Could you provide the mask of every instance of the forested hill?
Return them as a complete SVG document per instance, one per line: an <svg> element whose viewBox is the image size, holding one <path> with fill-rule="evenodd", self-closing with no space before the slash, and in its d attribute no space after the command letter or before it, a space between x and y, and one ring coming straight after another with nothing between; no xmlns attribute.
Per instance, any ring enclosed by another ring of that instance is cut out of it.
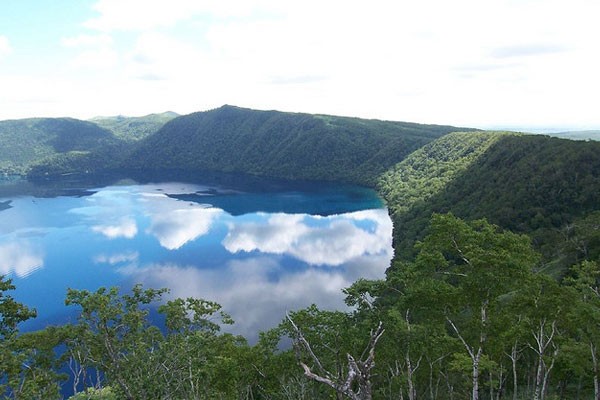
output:
<svg viewBox="0 0 600 400"><path fill-rule="evenodd" d="M29 170L32 165L60 154L87 152L93 151L101 147L114 145L117 141L111 132L90 122L67 118L37 118L29 119L0 121L0 173L24 174Z"/></svg>
<svg viewBox="0 0 600 400"><path fill-rule="evenodd" d="M461 218L469 220L483 218L506 229L531 235L535 243L548 259L567 256L565 247L570 238L566 231L584 222L588 214L599 209L598 196L600 192L600 142L575 141L536 135L522 135L503 133L458 133L443 137L412 154L382 177L379 182L380 190L387 200L394 219L396 255L402 258L412 256L414 241L423 237L432 213L451 212ZM567 264L575 260L562 260Z"/></svg>
<svg viewBox="0 0 600 400"><path fill-rule="evenodd" d="M167 123L162 129L142 142L139 148L123 164L124 168L149 170L164 169L207 170L227 172L236 172L292 179L336 180L367 184L373 184L377 176L423 145L458 128L453 127L316 115L289 113L274 111L258 111L229 106L224 106L217 109L179 117Z"/></svg>
<svg viewBox="0 0 600 400"><path fill-rule="evenodd" d="M161 128L165 123L180 115L173 112L166 112L162 113L152 114L140 117L115 116L111 117L97 117L89 120L99 126L109 130L117 137L128 142L134 142L145 138L153 134Z"/></svg>

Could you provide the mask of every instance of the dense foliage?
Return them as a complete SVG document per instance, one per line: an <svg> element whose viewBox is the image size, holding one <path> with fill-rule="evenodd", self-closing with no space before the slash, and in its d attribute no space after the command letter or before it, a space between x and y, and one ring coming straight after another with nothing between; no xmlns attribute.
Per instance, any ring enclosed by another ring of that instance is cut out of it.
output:
<svg viewBox="0 0 600 400"><path fill-rule="evenodd" d="M374 183L374 178L416 149L434 139L457 129L452 127L380 121L338 117L285 113L273 111L256 111L229 106L224 106L215 110L197 113L177 118L169 122L156 134L145 140L126 162L123 167L148 170L159 169L175 169L235 172L292 179L310 179L348 181L370 184Z"/></svg>
<svg viewBox="0 0 600 400"><path fill-rule="evenodd" d="M32 119L0 121L0 173L15 174L24 174L34 165L61 154L89 153L101 148L118 144L118 142L111 132L92 123L68 118L38 118Z"/></svg>
<svg viewBox="0 0 600 400"><path fill-rule="evenodd" d="M117 137L128 142L134 142L145 138L155 133L167 122L178 116L178 114L171 112L163 112L165 113L152 114L141 117L127 117L123 116L107 117L100 117L94 118L90 121L101 127L111 131Z"/></svg>
<svg viewBox="0 0 600 400"><path fill-rule="evenodd" d="M397 257L411 257L414 243L423 237L425 228L433 212L451 212L464 219L486 218L492 222L510 230L530 234L548 261L556 261L550 265L555 272L563 271L567 265L558 259L565 254L564 247L575 226L581 224L588 214L598 209L598 194L600 190L600 143L576 141L533 135L469 133L449 135L412 154L381 178L379 184L392 212L395 226L395 246Z"/></svg>

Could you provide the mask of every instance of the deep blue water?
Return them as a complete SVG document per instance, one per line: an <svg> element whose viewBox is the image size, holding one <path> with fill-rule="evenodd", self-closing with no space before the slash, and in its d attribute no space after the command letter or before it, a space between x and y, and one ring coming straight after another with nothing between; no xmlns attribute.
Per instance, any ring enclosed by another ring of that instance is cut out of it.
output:
<svg viewBox="0 0 600 400"><path fill-rule="evenodd" d="M67 288L94 290L101 286L120 286L124 291L141 282L145 287L170 288L169 298L194 296L219 302L236 322L231 330L254 338L258 331L275 325L282 319L286 310L294 310L315 303L323 308L340 309L344 307L342 289L361 277L382 278L392 256L392 224L380 199L373 191L359 187L318 183L304 184L263 181L250 183L212 181L208 184L173 182L139 184L130 180L124 180L105 187L36 187L30 184L0 184L0 274L9 275L17 287L14 298L38 310L38 318L23 325L22 329L27 330L69 320L77 310L64 307L64 299Z"/></svg>

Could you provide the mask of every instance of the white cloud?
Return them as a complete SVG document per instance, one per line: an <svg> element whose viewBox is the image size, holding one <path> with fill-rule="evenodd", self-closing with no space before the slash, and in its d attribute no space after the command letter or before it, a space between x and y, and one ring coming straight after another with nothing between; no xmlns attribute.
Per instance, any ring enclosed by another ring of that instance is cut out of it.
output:
<svg viewBox="0 0 600 400"><path fill-rule="evenodd" d="M12 52L12 48L7 37L5 36L0 35L0 58L11 53Z"/></svg>
<svg viewBox="0 0 600 400"><path fill-rule="evenodd" d="M0 244L0 275L7 275L13 273L20 278L25 278L37 270L44 266L44 259L41 251L32 247L28 242L19 241L15 241L10 243Z"/></svg>
<svg viewBox="0 0 600 400"><path fill-rule="evenodd" d="M274 258L260 257L243 260L232 261L224 267L213 270L198 269L192 266L185 267L172 264L151 265L143 267L132 265L120 269L120 273L145 286L159 288L166 287L170 289L170 298L198 297L215 301L222 305L225 311L231 314L236 322L232 330L254 339L259 331L276 325L283 319L286 311L303 308L315 303L322 309L345 309L342 289L351 285L353 281L343 269L309 269L293 272L285 271ZM363 268L363 276L374 276L364 268L375 268L378 279L382 277L385 266L366 263Z"/></svg>
<svg viewBox="0 0 600 400"><path fill-rule="evenodd" d="M63 46L71 48L78 47L105 47L110 46L114 43L112 37L106 34L92 35L87 35L84 34L73 37L68 37L62 38L61 43Z"/></svg>
<svg viewBox="0 0 600 400"><path fill-rule="evenodd" d="M168 3L160 1L134 0L100 0L93 7L100 15L85 22L84 25L88 28L103 31L126 30L144 30L153 29L158 27L169 26L182 19L189 18L191 13L194 9L193 5L194 1L188 1L172 0Z"/></svg>
<svg viewBox="0 0 600 400"><path fill-rule="evenodd" d="M600 92L600 80L595 78L600 67L600 56L596 50L600 27L595 20L600 13L600 2L548 0L478 2L474 0L372 1L253 1L231 0L215 1L175 0L171 1L99 0L93 5L98 15L85 22L83 29L62 41L72 49L80 51L72 62L61 62L79 69L75 75L71 69L58 76L20 76L0 76L4 95L0 102L2 116L72 115L78 117L115 114L141 115L169 109L184 113L213 108L226 103L255 108L335 114L396 120L478 126L495 124L536 124L599 127L600 119L594 107L596 93Z"/></svg>
<svg viewBox="0 0 600 400"><path fill-rule="evenodd" d="M176 250L188 242L208 233L213 222L219 215L223 214L222 210L215 208L207 208L190 206L190 208L165 210L159 213L150 214L152 222L150 227L147 232L155 236L163 247L170 250Z"/></svg>
<svg viewBox="0 0 600 400"><path fill-rule="evenodd" d="M119 61L119 54L113 47L113 41L112 37L106 34L92 35L83 34L72 37L66 37L62 38L61 43L64 47L79 50L78 54L71 60L70 65L77 69L85 68L90 69L107 69L117 66Z"/></svg>
<svg viewBox="0 0 600 400"><path fill-rule="evenodd" d="M165 79L176 80L190 78L197 74L200 79L206 72L204 62L204 57L200 50L194 46L164 34L156 33L144 33L138 36L133 50L126 55L126 65L123 71L132 78L145 79L152 76L156 79Z"/></svg>
<svg viewBox="0 0 600 400"><path fill-rule="evenodd" d="M370 210L327 217L314 217L302 214L276 214L269 216L266 222L231 223L228 234L223 241L224 248L233 253L257 251L274 254L286 254L313 265L321 265L338 266L365 255L383 254L391 258L393 250L391 241L392 231L392 224L386 210ZM374 228L366 229L358 225L356 221L367 222ZM309 220L318 221L316 225L311 225Z"/></svg>
<svg viewBox="0 0 600 400"><path fill-rule="evenodd" d="M222 0L214 2L191 0L171 0L167 2L159 0L99 0L93 5L94 10L100 14L84 23L85 27L101 31L146 31L173 26L178 22L191 19L197 16L210 16L214 18L240 17L250 15L258 10L277 4L272 1L260 1Z"/></svg>
<svg viewBox="0 0 600 400"><path fill-rule="evenodd" d="M118 253L109 255L105 254L99 254L93 258L93 262L99 264L107 264L112 265L126 263L132 263L136 262L139 258L139 253L136 251L129 251L131 252Z"/></svg>
<svg viewBox="0 0 600 400"><path fill-rule="evenodd" d="M132 239L137 235L138 231L136 223L132 218L124 217L117 224L109 225L96 225L92 227L92 231L100 233L110 239L123 238Z"/></svg>
<svg viewBox="0 0 600 400"><path fill-rule="evenodd" d="M71 65L76 68L85 68L104 69L113 67L117 65L119 58L118 54L115 50L108 48L100 48L96 49L92 49L83 51L72 60Z"/></svg>

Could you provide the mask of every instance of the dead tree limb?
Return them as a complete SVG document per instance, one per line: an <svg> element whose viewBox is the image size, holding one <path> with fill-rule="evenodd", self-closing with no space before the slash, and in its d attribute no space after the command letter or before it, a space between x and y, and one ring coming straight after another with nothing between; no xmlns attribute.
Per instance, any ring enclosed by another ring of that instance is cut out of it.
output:
<svg viewBox="0 0 600 400"><path fill-rule="evenodd" d="M301 331L289 315L286 316L291 325L295 333L294 344L297 350L305 352L314 364L315 371L300 359L300 354L297 354L299 364L303 368L305 376L318 382L325 384L334 389L337 393L345 396L353 400L372 400L371 375L371 371L375 365L375 348L384 331L381 321L375 330L371 330L369 342L357 361L352 355L347 354L347 377L337 376L329 372L323 365L318 357L313 350L310 344L303 335Z"/></svg>

